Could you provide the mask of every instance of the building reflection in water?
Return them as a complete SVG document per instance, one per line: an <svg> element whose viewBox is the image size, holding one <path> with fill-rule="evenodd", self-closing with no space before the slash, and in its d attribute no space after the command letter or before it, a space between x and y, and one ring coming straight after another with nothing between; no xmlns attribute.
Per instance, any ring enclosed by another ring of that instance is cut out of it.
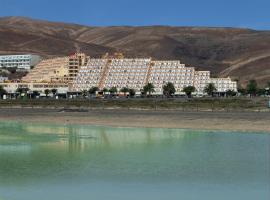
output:
<svg viewBox="0 0 270 200"><path fill-rule="evenodd" d="M126 146L130 146L138 144L146 144L146 145L165 142L174 142L175 140L184 139L186 130L165 129L143 128L116 128L108 127L88 126L72 125L30 124L16 123L8 127L5 132L1 131L0 136L1 139L9 135L6 141L12 145L12 141L16 141L16 145L19 149L18 141L21 141L21 144L25 145L29 144L61 151L76 152L82 152L90 150L92 148L121 148ZM0 124L0 128L5 125Z"/></svg>

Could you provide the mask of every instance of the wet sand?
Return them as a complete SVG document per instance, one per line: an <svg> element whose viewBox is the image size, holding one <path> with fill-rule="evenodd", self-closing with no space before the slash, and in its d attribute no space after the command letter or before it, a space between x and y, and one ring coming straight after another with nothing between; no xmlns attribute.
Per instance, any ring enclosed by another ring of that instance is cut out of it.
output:
<svg viewBox="0 0 270 200"><path fill-rule="evenodd" d="M270 133L270 112L194 112L172 111L158 111L136 110L90 110L87 112L77 112L76 110L72 112L61 112L60 109L30 108L0 108L0 121L12 121L48 123L65 124L72 124L95 125L121 127L144 127L167 128L197 129L208 130L208 129L215 130L224 130L261 132L261 131Z"/></svg>

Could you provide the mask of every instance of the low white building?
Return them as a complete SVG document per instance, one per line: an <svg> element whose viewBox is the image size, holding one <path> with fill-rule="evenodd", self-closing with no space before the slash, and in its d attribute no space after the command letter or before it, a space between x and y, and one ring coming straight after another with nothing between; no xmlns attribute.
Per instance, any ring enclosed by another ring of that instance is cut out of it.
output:
<svg viewBox="0 0 270 200"><path fill-rule="evenodd" d="M58 94L64 94L68 92L68 84L64 83L27 83L19 82L21 83L0 83L0 87L1 85L7 92L8 93L16 93L16 90L19 88L28 88L30 93L34 91L37 91L43 94L46 89L53 90L51 89L56 89Z"/></svg>
<svg viewBox="0 0 270 200"><path fill-rule="evenodd" d="M32 67L39 63L41 59L40 60L40 56L36 55L26 54L28 55L0 55L0 68L15 68L19 70L29 71L31 68Z"/></svg>
<svg viewBox="0 0 270 200"><path fill-rule="evenodd" d="M219 93L225 92L229 90L237 92L237 82L235 81L231 81L231 78L227 77L229 78L212 78L211 77L210 82L214 84L214 85L217 90L217 92L221 92Z"/></svg>

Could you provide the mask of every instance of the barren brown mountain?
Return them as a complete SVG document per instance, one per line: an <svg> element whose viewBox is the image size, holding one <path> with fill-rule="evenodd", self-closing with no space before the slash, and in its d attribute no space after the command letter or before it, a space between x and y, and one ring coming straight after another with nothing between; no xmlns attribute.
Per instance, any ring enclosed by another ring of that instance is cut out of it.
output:
<svg viewBox="0 0 270 200"><path fill-rule="evenodd" d="M139 27L129 27L125 26L111 27L91 27L79 25L44 21L20 17L6 17L0 19L0 54L14 53L34 53L39 54L44 57L49 57L66 55L78 51L82 51L94 57L100 56L107 52L122 51L126 56L147 57L152 57L155 59L178 59L190 66L194 66L198 69L203 70L211 70L214 75L223 77L230 76L234 79L239 79L242 85L251 79L256 79L262 87L270 78L270 31L257 31L248 29L222 28L184 27L157 26Z"/></svg>

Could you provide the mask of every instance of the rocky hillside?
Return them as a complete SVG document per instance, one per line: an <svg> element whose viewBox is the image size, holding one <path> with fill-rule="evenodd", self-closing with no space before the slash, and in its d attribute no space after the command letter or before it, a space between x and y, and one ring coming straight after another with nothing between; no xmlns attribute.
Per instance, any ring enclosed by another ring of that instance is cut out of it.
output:
<svg viewBox="0 0 270 200"><path fill-rule="evenodd" d="M222 77L230 76L235 79L239 79L242 85L251 79L256 79L261 86L270 80L270 31L258 31L246 29L224 28L181 27L158 26L138 27L116 26L118 27L90 27L81 25L42 21L19 17L6 17L0 19L0 54L15 53L35 53L47 57L67 55L77 51L81 51L85 52L91 56L96 57L108 52L122 51L126 56L147 57L151 56L156 59L178 59L190 66L194 66L198 69L203 70L211 70L214 75Z"/></svg>

